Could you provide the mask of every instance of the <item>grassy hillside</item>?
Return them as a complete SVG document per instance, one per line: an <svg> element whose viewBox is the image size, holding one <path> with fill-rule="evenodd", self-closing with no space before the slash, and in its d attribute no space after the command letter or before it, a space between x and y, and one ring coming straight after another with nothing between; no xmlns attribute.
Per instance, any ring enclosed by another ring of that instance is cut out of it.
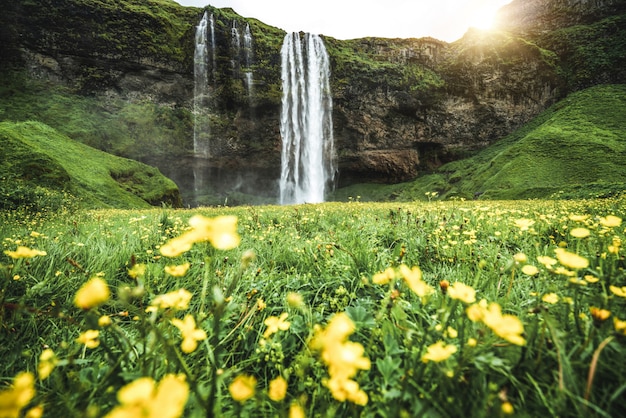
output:
<svg viewBox="0 0 626 418"><path fill-rule="evenodd" d="M438 192L441 197L457 197L470 198L479 197L500 199L538 198L555 196L568 197L585 197L606 196L626 190L626 167L623 162L626 156L626 127L623 122L626 111L626 85L605 85L594 87L575 93L553 106L527 125L472 157L444 165L437 172L420 177L416 181L398 185L377 187L359 185L337 191L335 199L342 200L349 196L366 196L377 200L394 199L401 200L424 199L426 192Z"/></svg>
<svg viewBox="0 0 626 418"><path fill-rule="evenodd" d="M154 168L134 161L113 156L72 140L50 127L40 122L1 122L0 127L0 143L3 151L0 157L0 208L31 207L37 209L44 207L53 208L67 201L76 199L79 206L92 207L133 208L147 207L151 204L167 203L175 206L181 204L177 186Z"/></svg>

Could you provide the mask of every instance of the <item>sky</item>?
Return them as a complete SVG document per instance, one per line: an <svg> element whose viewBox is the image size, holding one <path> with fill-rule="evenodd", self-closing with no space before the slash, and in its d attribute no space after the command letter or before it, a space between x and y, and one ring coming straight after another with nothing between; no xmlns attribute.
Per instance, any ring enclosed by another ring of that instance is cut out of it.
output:
<svg viewBox="0 0 626 418"><path fill-rule="evenodd" d="M174 0L185 6L203 7L209 5L216 7L230 7L244 17L255 18L269 25L277 27L289 32L302 31L325 35L340 39L351 39L371 36L391 38L416 38L430 36L444 41L451 42L461 38L470 26L488 30L497 9L513 0L329 0Z"/></svg>

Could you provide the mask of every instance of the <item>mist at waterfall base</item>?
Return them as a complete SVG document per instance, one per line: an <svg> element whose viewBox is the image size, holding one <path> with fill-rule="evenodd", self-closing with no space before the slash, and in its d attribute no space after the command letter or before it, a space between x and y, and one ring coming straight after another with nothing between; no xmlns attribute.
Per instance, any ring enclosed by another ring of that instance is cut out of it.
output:
<svg viewBox="0 0 626 418"><path fill-rule="evenodd" d="M253 204L265 204L272 203L289 204L322 202L329 191L333 189L336 165L332 131L332 101L329 82L330 72L329 59L322 39L317 35L292 33L285 36L281 52L282 96L280 122L280 138L281 142L280 165L269 168L253 161L238 161L236 157L231 158L224 144L228 139L212 133L211 122L219 119L216 114L214 92L220 87L219 80L226 76L235 81L242 82L247 92L248 108L242 108L253 124L255 118L254 95L254 50L252 33L249 24L241 25L233 20L230 32L221 34L230 55L230 71L224 66L216 67L216 51L215 24L213 16L206 11L196 27L194 60L193 133L193 153L179 160L177 164L158 164L161 171L177 183L186 206ZM217 53L223 56L224 48Z"/></svg>

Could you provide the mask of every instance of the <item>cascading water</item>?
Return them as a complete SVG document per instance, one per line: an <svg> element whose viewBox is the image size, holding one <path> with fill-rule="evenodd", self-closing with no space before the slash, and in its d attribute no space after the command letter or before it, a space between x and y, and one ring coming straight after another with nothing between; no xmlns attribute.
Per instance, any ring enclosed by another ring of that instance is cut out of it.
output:
<svg viewBox="0 0 626 418"><path fill-rule="evenodd" d="M281 51L282 67L281 73L282 83L282 105L280 129L282 141L280 191L279 204L316 203L324 201L326 191L333 187L336 168L332 119L332 99L329 82L330 74L329 58L322 40L318 35L308 34L302 40L297 32L285 35Z"/></svg>
<svg viewBox="0 0 626 418"><path fill-rule="evenodd" d="M249 24L246 24L243 37L243 42L244 64L246 71L244 72L245 82L248 94L249 101L251 101L254 93L254 87L253 72L251 71L251 67L253 59L253 51L252 36Z"/></svg>
<svg viewBox="0 0 626 418"><path fill-rule="evenodd" d="M210 136L207 111L206 113L209 96L208 70L207 66L208 52L207 35L208 17L206 11L196 29L195 40L194 67L194 98L193 102L194 106L194 153L198 156L208 157L209 153L209 138Z"/></svg>
<svg viewBox="0 0 626 418"><path fill-rule="evenodd" d="M216 66L216 58L215 35L215 21L214 16L215 15L211 14L209 19L210 33L210 41L212 60L212 73L213 79L215 82Z"/></svg>
<svg viewBox="0 0 626 418"><path fill-rule="evenodd" d="M233 73L233 78L238 78L239 76L240 61L241 43L241 39L236 20L234 20L232 24L231 33L231 38L232 58L231 62Z"/></svg>

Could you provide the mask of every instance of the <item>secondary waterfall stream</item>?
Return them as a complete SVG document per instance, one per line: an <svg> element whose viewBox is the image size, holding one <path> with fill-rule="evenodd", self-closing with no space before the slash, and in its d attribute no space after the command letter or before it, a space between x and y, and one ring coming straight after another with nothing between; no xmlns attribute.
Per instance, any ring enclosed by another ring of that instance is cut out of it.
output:
<svg viewBox="0 0 626 418"><path fill-rule="evenodd" d="M317 35L307 33L302 40L298 33L288 33L284 39L281 51L282 105L280 127L282 140L280 190L279 204L314 203L323 202L327 191L333 187L336 170L336 160L334 146L332 118L332 99L329 80L330 76L329 58L322 39Z"/></svg>
<svg viewBox="0 0 626 418"><path fill-rule="evenodd" d="M209 19L206 11L196 29L195 40L194 65L194 97L193 101L194 109L194 154L198 156L208 157L209 153L209 141L210 133L207 113L209 96L208 63L209 48L207 36L207 31L209 24Z"/></svg>

